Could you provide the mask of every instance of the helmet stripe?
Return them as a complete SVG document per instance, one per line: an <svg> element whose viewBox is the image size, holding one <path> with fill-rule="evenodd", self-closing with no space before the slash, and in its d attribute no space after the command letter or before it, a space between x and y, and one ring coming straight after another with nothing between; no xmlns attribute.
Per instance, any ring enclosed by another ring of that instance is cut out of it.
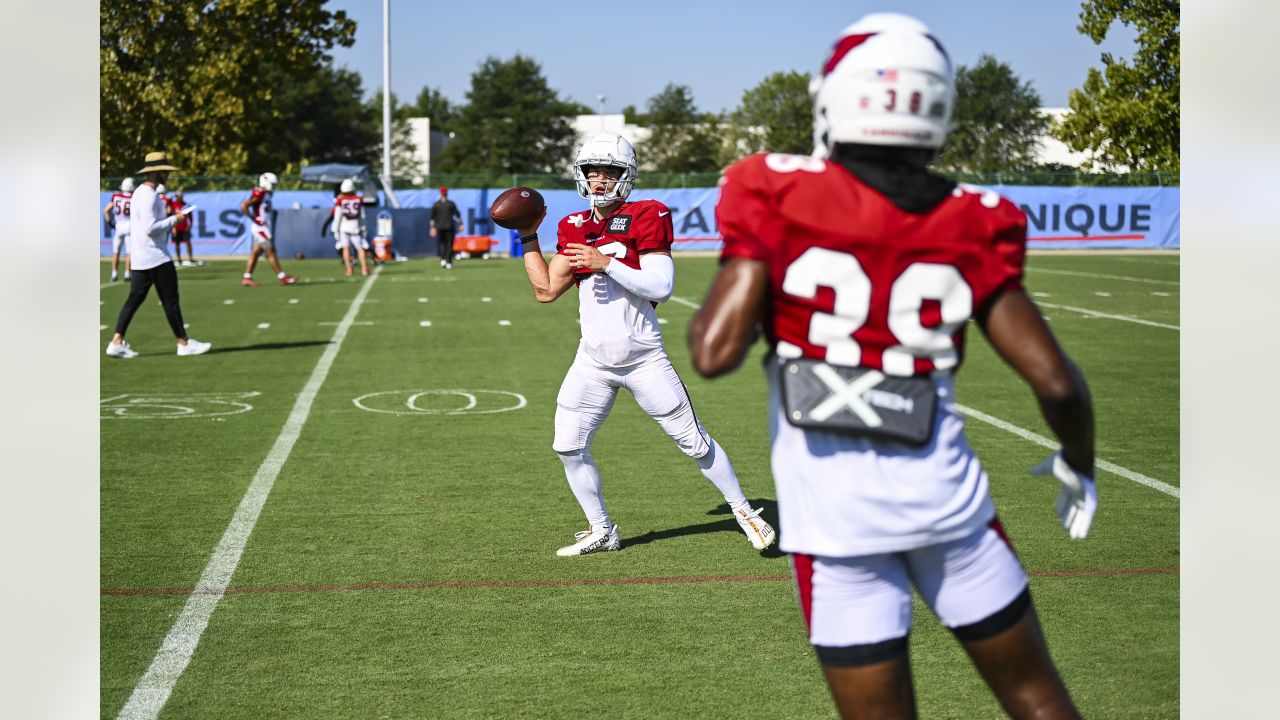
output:
<svg viewBox="0 0 1280 720"><path fill-rule="evenodd" d="M831 55L824 65L822 72L824 77L831 72L844 56L853 49L877 33L865 33L861 34L848 35L841 38L834 47Z"/></svg>

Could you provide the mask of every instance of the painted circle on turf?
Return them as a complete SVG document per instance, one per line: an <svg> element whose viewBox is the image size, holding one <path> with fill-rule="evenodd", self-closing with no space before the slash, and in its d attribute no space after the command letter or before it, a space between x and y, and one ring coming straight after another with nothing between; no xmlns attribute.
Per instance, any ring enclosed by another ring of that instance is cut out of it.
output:
<svg viewBox="0 0 1280 720"><path fill-rule="evenodd" d="M233 393L154 395L140 395L124 394L100 401L100 420L134 419L213 418L247 412L254 408L242 399L258 396L259 392Z"/></svg>
<svg viewBox="0 0 1280 720"><path fill-rule="evenodd" d="M476 389L415 389L376 392L357 397L352 401L355 406L366 411L398 415L436 415L487 414L512 411L527 407L527 399L518 393L506 391Z"/></svg>

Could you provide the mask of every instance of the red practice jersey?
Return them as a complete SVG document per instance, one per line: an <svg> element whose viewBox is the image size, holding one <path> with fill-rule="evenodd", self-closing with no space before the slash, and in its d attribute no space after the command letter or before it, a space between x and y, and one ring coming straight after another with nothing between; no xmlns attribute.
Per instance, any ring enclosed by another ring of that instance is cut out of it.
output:
<svg viewBox="0 0 1280 720"><path fill-rule="evenodd" d="M271 208L272 192L259 187L252 190L249 205L253 212L253 218L260 224L265 224L269 222Z"/></svg>
<svg viewBox="0 0 1280 720"><path fill-rule="evenodd" d="M363 203L363 199L361 195L357 194L341 194L334 198L335 214L348 219L359 219Z"/></svg>
<svg viewBox="0 0 1280 720"><path fill-rule="evenodd" d="M1005 289L1021 287L1025 255L1026 217L1014 204L991 191L962 186L926 213L914 214L901 209L837 163L799 155L759 154L741 160L726 171L717 208L718 228L724 240L723 259L742 258L768 263L771 294L765 325L768 339L781 357L809 357L840 365L870 367L895 376L925 375L935 370L954 370L962 360L965 323Z"/></svg>
<svg viewBox="0 0 1280 720"><path fill-rule="evenodd" d="M168 203L168 209L170 214L176 214L188 205L185 201L174 198L167 201ZM174 230L179 232L190 230L192 225L191 219L189 215L183 215L181 219L174 225Z"/></svg>
<svg viewBox="0 0 1280 720"><path fill-rule="evenodd" d="M652 199L625 203L603 220L597 221L591 209L568 215L559 222L558 231L557 253L565 255L568 243L576 243L593 246L604 255L610 256L631 268L640 269L640 254L653 251L670 252L673 238L673 227L670 210L662 203ZM580 266L574 270L577 283L594 271Z"/></svg>

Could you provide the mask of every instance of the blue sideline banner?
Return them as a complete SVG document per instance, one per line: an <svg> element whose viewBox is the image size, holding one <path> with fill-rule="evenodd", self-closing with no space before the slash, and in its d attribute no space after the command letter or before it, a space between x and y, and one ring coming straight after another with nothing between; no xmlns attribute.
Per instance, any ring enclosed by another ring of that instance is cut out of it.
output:
<svg viewBox="0 0 1280 720"><path fill-rule="evenodd" d="M1027 214L1030 248L1180 248L1180 188L1107 188L1023 186L992 186L994 190L1009 198ZM210 192L186 194L187 203L198 205L191 234L196 255L247 254L250 248L249 220L238 207L250 195L246 192ZM636 188L629 199L656 199L671 208L675 231L674 250L718 250L721 245L714 214L719 188L651 190ZM495 226L488 216L489 204L506 188L460 189L450 190L449 197L458 206L464 228L460 235L488 235L494 243L493 252L509 253L516 243L515 232ZM540 229L545 249L553 246L558 219L587 208L587 202L572 190L543 190L549 213ZM331 209L332 192L320 191L277 191L274 196L275 209ZM393 243L406 254L418 254L436 246L423 223L417 222L397 224ZM440 196L437 190L406 190L396 194L403 208L430 208ZM111 229L105 221L100 226L100 255L111 255ZM106 206L112 193L101 192L99 209Z"/></svg>

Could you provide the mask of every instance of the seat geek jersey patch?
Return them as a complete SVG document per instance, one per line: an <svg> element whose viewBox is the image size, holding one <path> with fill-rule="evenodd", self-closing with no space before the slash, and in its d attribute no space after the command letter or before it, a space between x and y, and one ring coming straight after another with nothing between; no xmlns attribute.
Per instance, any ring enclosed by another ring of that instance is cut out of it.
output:
<svg viewBox="0 0 1280 720"><path fill-rule="evenodd" d="M625 234L630 230L632 219L631 215L615 215L610 217L607 232L621 234Z"/></svg>

